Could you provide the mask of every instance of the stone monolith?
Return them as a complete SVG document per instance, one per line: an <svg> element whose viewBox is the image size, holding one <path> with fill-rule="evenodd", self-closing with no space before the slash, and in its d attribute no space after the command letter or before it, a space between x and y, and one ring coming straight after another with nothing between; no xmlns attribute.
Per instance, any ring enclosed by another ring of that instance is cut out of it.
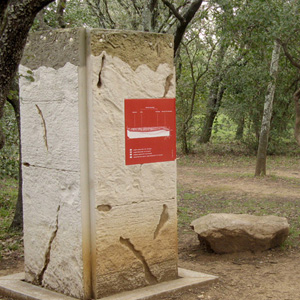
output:
<svg viewBox="0 0 300 300"><path fill-rule="evenodd" d="M138 32L76 29L35 32L29 38L20 67L21 121L23 180L25 271L26 281L75 297L85 299L92 297L97 298L177 278L177 268L176 164L175 160L141 164L126 165L125 157L124 99L154 99L175 98L173 55L173 37L168 35Z"/></svg>

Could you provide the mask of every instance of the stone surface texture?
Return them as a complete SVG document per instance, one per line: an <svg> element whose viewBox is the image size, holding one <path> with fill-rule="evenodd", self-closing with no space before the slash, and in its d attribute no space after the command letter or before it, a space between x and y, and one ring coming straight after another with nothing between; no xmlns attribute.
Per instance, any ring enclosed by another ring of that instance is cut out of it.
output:
<svg viewBox="0 0 300 300"><path fill-rule="evenodd" d="M90 177L93 183L92 203L94 220L92 230L95 253L93 257L94 274L97 274L94 282L96 298L176 278L177 273L176 162L168 162L125 166L124 99L145 98L175 97L175 87L174 78L166 91L167 76L174 75L172 37L165 35L111 31L92 30L90 34L89 67L92 71L88 82L92 85L87 89L91 92L89 106L90 123L91 160ZM101 207L112 208L103 212Z"/></svg>
<svg viewBox="0 0 300 300"><path fill-rule="evenodd" d="M187 290L194 288L206 287L219 279L215 276L179 268L178 271L180 278L174 280L161 283L154 286L149 286L131 291L124 292L100 299L107 300L156 300L162 297L166 297L176 292L182 293ZM18 273L8 276L0 277L0 294L13 299L26 300L36 299L43 300L75 300L76 298L71 297L59 294L55 292L36 286L24 282L24 273Z"/></svg>
<svg viewBox="0 0 300 300"><path fill-rule="evenodd" d="M284 242L289 233L289 225L286 218L271 215L267 216L258 216L243 214L233 214L218 213L206 215L195 220L191 223L192 229L198 234L199 240L216 253L230 253L246 251L250 251L254 252L263 251L278 246Z"/></svg>
<svg viewBox="0 0 300 300"><path fill-rule="evenodd" d="M97 298L177 278L176 161L125 166L124 98L148 98L175 97L175 78L173 62L173 38L167 35L118 31L72 29L35 33L29 38L20 69L21 77L20 88L21 100L24 221L25 280L76 298Z"/></svg>
<svg viewBox="0 0 300 300"><path fill-rule="evenodd" d="M80 30L35 33L29 39L20 68L21 124L23 175L24 237L26 281L41 285L62 293L80 298L84 298L83 276L81 202L80 179L79 128L79 82L78 78L80 65L79 48ZM63 61L57 60L58 55Z"/></svg>

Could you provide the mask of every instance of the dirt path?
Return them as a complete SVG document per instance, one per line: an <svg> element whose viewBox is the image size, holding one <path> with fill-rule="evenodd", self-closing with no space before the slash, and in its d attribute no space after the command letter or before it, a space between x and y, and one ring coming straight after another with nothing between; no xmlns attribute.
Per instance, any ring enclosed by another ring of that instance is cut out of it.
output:
<svg viewBox="0 0 300 300"><path fill-rule="evenodd" d="M198 189L207 190L234 191L234 193L248 193L261 197L262 195L286 197L293 197L300 198L300 171L298 172L294 170L289 171L287 170L279 170L271 172L269 176L265 178L254 178L249 169L243 168L213 168L197 167L179 167L178 176L178 182L186 187L198 190Z"/></svg>
<svg viewBox="0 0 300 300"><path fill-rule="evenodd" d="M190 292L173 299L192 300L200 299L223 300L262 300L266 299L283 300L300 300L300 253L291 251L285 252L278 250L272 250L258 254L246 253L227 255L218 255L205 253L199 249L198 240L194 237L186 238L184 242L190 246L184 247L181 243L180 256L180 266L189 269L218 276L220 281L203 291L199 290Z"/></svg>
<svg viewBox="0 0 300 300"><path fill-rule="evenodd" d="M300 300L300 248L292 248L287 250L277 249L255 254L251 253L242 253L227 255L219 255L208 253L200 247L196 235L192 233L185 227L179 234L179 250L180 266L186 268L210 274L219 276L219 281L211 287L204 290L195 290L168 298L162 299L194 300L198 299L223 300L260 300L269 299L280 300ZM178 182L183 195L188 192L185 200L179 198L179 210L190 206L190 211L187 216L192 215L191 219L195 218L194 211L202 212L206 210L212 212L219 207L210 202L223 202L228 205L228 198L236 207L240 203L248 204L249 199L260 206L266 208L263 203L268 202L270 211L289 216L300 222L299 208L300 202L300 161L296 160L293 166L285 167L275 167L268 170L269 175L264 178L253 178L254 169L253 165L232 166L228 167L218 166L212 167L199 164L178 167ZM289 206L293 207L289 211L284 210ZM219 211L228 207L222 206ZM294 211L295 216L289 212ZM202 203L206 200L206 205Z"/></svg>

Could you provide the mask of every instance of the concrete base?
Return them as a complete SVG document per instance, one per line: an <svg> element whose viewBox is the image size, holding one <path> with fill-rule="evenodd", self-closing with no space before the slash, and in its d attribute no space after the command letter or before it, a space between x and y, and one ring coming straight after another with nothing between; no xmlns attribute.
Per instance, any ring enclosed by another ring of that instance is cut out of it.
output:
<svg viewBox="0 0 300 300"><path fill-rule="evenodd" d="M217 280L216 276L209 275L180 268L178 270L180 278L175 280L170 281L122 293L103 298L100 300L152 300L157 299L158 296L165 296L171 292L182 291L186 289L190 289L192 287L199 287L208 285ZM22 300L75 300L76 298L69 297L28 283L24 282L24 273L19 273L0 278L0 295Z"/></svg>

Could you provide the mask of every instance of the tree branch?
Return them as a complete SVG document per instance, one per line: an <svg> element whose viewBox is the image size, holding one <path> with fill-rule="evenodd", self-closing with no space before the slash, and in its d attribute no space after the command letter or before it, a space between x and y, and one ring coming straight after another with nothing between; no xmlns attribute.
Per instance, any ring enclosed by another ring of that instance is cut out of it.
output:
<svg viewBox="0 0 300 300"><path fill-rule="evenodd" d="M174 18L174 16L170 11L170 14L168 16L160 26L157 32L160 33L165 33L169 31L171 27L175 24L176 20L177 20L175 16Z"/></svg>
<svg viewBox="0 0 300 300"><path fill-rule="evenodd" d="M180 22L176 30L174 42L174 56L175 56L180 44L183 37L186 29L188 25L193 18L196 13L200 7L203 1L204 0L194 0L190 5L187 10L183 16L184 20L184 22Z"/></svg>
<svg viewBox="0 0 300 300"><path fill-rule="evenodd" d="M110 16L108 5L107 0L104 0L106 14L107 14L109 21L111 25L110 26L112 29L115 28L115 23L111 17L111 14Z"/></svg>
<svg viewBox="0 0 300 300"><path fill-rule="evenodd" d="M159 15L159 13L157 9L155 8L157 8L158 0L150 0L149 7L151 15L151 30L154 31L155 31L155 30L157 23L157 19Z"/></svg>
<svg viewBox="0 0 300 300"><path fill-rule="evenodd" d="M202 76L204 76L207 71L208 71L210 62L212 58L212 56L217 44L214 44L214 45L211 50L209 55L207 61L204 71L198 75L200 76L197 77L197 81L199 81L200 80Z"/></svg>
<svg viewBox="0 0 300 300"><path fill-rule="evenodd" d="M139 16L140 14L141 16L141 8L138 6L137 5L136 0L131 0L132 3L135 9Z"/></svg>
<svg viewBox="0 0 300 300"><path fill-rule="evenodd" d="M149 6L151 11L153 11L157 4L158 0L150 0L150 6Z"/></svg>
<svg viewBox="0 0 300 300"><path fill-rule="evenodd" d="M57 17L58 23L61 28L65 28L66 26L64 18L64 11L66 7L66 0L59 0L57 4Z"/></svg>
<svg viewBox="0 0 300 300"><path fill-rule="evenodd" d="M180 14L176 8L175 8L173 4L166 0L162 0L162 1L170 10L173 14L180 22L180 23L184 23L185 21L185 20Z"/></svg>
<svg viewBox="0 0 300 300"><path fill-rule="evenodd" d="M185 21L189 23L192 19L200 7L203 1L204 0L194 0L190 5L186 12L185 13L183 17L184 17Z"/></svg>
<svg viewBox="0 0 300 300"><path fill-rule="evenodd" d="M122 0L117 0L118 3L127 10L128 13L129 10L129 6L125 4Z"/></svg>
<svg viewBox="0 0 300 300"><path fill-rule="evenodd" d="M299 69L300 69L300 63L297 62L292 56L288 50L287 45L284 43L280 41L278 41L282 47L285 55L292 65Z"/></svg>
<svg viewBox="0 0 300 300"><path fill-rule="evenodd" d="M99 24L99 26L105 29L106 27L104 20L104 18L103 14L101 10L100 3L98 0L97 3L91 2L90 0L86 0L86 2L89 6L92 12L97 16L97 20Z"/></svg>

